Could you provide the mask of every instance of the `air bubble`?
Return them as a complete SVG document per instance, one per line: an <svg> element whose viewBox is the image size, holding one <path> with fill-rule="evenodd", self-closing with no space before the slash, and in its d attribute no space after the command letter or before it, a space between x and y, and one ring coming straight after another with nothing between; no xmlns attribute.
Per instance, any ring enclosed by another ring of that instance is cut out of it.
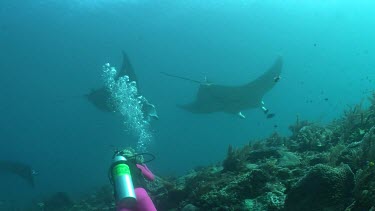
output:
<svg viewBox="0 0 375 211"><path fill-rule="evenodd" d="M108 63L103 66L103 75L104 83L108 90L111 94L111 100L123 118L125 129L130 131L138 139L137 144L137 150L142 152L146 151L147 144L151 142L152 136L149 123L144 117L144 114L142 110L142 105L143 101L141 100L143 97L138 94L138 91L136 86L136 82L133 81L129 82L129 77L126 75L115 80L117 74L117 70L113 67L111 67Z"/></svg>

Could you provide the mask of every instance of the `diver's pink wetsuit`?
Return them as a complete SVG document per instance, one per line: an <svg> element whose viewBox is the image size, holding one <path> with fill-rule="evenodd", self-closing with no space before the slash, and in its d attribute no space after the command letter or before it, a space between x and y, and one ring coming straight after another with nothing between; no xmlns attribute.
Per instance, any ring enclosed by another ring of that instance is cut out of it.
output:
<svg viewBox="0 0 375 211"><path fill-rule="evenodd" d="M134 208L128 209L130 208L117 208L117 211L156 211L156 209L151 199L148 194L144 188L138 187L139 188L135 188L135 192L137 200L137 202ZM141 172L145 177L147 179L151 181L155 180L154 179L154 175L153 174L148 168L145 164L136 164L136 165L141 171Z"/></svg>

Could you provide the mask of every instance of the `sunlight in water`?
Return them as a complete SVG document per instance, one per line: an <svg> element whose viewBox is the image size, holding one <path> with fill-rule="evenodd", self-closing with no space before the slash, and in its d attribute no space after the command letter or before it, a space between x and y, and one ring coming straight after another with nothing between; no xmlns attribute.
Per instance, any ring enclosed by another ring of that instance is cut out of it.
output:
<svg viewBox="0 0 375 211"><path fill-rule="evenodd" d="M138 95L138 91L136 87L136 82L132 81L129 81L129 77L125 75L125 76L117 78L116 79L117 71L114 67L111 67L108 63L103 66L103 77L105 85L111 94L111 103L116 107L116 111L120 113L124 120L124 124L127 130L129 130L132 134L138 138L137 147L138 152L144 152L148 144L151 140L152 136L149 122L144 118L144 114L142 110L142 96Z"/></svg>

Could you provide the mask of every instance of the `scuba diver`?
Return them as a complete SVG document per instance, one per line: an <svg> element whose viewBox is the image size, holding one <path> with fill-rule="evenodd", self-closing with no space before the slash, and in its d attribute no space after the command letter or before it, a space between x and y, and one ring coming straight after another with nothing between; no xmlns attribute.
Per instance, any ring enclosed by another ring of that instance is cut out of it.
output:
<svg viewBox="0 0 375 211"><path fill-rule="evenodd" d="M114 194L116 202L117 211L156 211L155 206L150 197L145 189L146 185L145 179L152 181L156 178L154 175L148 168L145 163L154 160L154 155L146 153L136 154L133 148L127 148L120 151L118 150L114 152L112 165L109 170L109 177L110 181L113 186L114 190ZM153 157L149 161L144 161L143 155L148 155Z"/></svg>

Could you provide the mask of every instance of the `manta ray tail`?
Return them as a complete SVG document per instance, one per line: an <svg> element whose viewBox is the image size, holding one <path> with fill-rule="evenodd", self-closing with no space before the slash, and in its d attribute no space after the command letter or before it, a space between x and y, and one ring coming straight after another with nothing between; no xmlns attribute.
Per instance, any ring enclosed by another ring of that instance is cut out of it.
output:
<svg viewBox="0 0 375 211"><path fill-rule="evenodd" d="M170 77L177 78L188 81L200 84L201 84L205 83L197 80L196 80L185 77L175 75L164 72L160 72L160 73Z"/></svg>

